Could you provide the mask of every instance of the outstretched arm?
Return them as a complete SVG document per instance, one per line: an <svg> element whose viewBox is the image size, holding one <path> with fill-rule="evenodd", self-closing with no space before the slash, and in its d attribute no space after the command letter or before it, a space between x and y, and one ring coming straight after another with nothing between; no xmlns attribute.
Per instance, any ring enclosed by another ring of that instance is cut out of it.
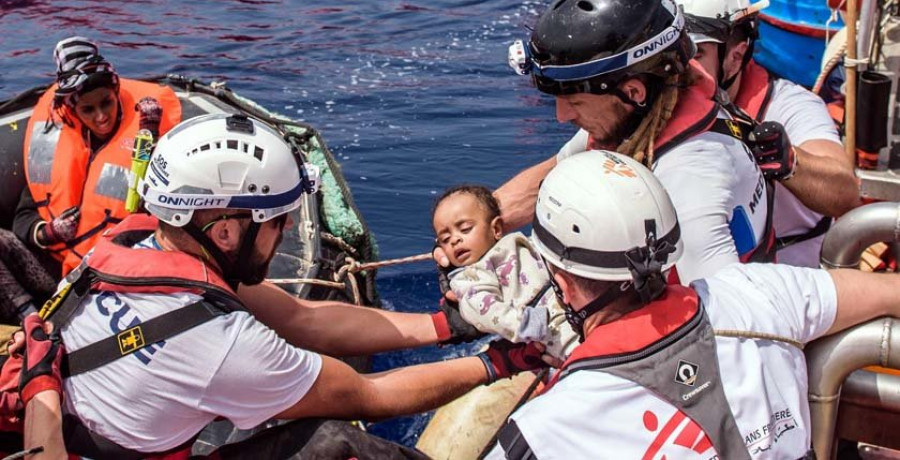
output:
<svg viewBox="0 0 900 460"><path fill-rule="evenodd" d="M495 341L490 344L487 351L477 356L461 358L440 362L407 367L374 374L359 375L344 363L328 357L322 357L322 366L316 381L299 402L276 416L276 418L326 417L380 419L395 416L417 413L436 408L464 394L477 385L488 383L522 372L547 367L540 359L541 351L533 344L514 344L504 341Z"/></svg>
<svg viewBox="0 0 900 460"><path fill-rule="evenodd" d="M26 450L42 446L43 452L29 455L25 458L37 460L53 460L58 459L63 460L67 458L62 432L62 419L60 395L54 391L44 391L34 396L25 408L24 431L24 446Z"/></svg>
<svg viewBox="0 0 900 460"><path fill-rule="evenodd" d="M348 419L354 418L381 419L394 416L418 413L438 407L464 394L476 386L488 382L485 367L479 357L470 357L397 369L374 374L360 375L344 363L329 357L323 356L322 368L316 382L299 402L274 418L287 419L323 416Z"/></svg>
<svg viewBox="0 0 900 460"><path fill-rule="evenodd" d="M829 140L813 139L795 147L798 165L792 178L781 183L797 197L807 208L827 216L838 217L859 205L859 186L852 165L847 161L842 145Z"/></svg>
<svg viewBox="0 0 900 460"><path fill-rule="evenodd" d="M868 273L857 270L847 269L829 270L829 272L834 282L837 295L837 310L834 322L826 334L832 334L877 317L884 316L891 316L900 318L900 303L898 299L900 295L900 275L894 274L888 274Z"/></svg>
<svg viewBox="0 0 900 460"><path fill-rule="evenodd" d="M500 204L501 210L501 216L504 223L504 231L508 232L522 227L530 223L533 217L539 188L541 182L557 163L557 159L555 155L548 159L523 171L497 189L494 193Z"/></svg>
<svg viewBox="0 0 900 460"><path fill-rule="evenodd" d="M271 283L264 283L256 286L241 286L238 294L257 319L272 329L290 343L298 347L334 356L349 356L371 354L398 349L413 348L438 343L438 335L430 314L400 313L336 302L310 301L296 298Z"/></svg>

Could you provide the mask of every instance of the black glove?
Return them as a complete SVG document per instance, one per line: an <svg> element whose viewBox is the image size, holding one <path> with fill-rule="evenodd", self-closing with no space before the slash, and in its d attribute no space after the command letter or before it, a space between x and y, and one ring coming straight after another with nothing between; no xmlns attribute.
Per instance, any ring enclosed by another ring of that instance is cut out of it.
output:
<svg viewBox="0 0 900 460"><path fill-rule="evenodd" d="M792 178L797 162L796 153L784 128L780 123L768 121L760 124L748 135L748 145L765 178L781 181Z"/></svg>
<svg viewBox="0 0 900 460"><path fill-rule="evenodd" d="M506 340L498 340L490 343L487 351L478 355L485 365L489 379L489 384L501 378L507 378L521 372L541 369L549 366L541 359L542 353L536 346L534 342L524 343L513 343Z"/></svg>
<svg viewBox="0 0 900 460"><path fill-rule="evenodd" d="M19 390L23 405L27 405L30 400L38 393L49 390L55 391L61 395L62 391L60 367L64 351L58 330L54 330L49 336L44 329L44 321L35 313L26 317L24 324L26 341L19 383Z"/></svg>
<svg viewBox="0 0 900 460"><path fill-rule="evenodd" d="M486 335L464 320L460 314L458 304L446 298L442 298L439 303L440 311L431 315L438 336L439 344L443 345L452 344L457 344L476 340Z"/></svg>
<svg viewBox="0 0 900 460"><path fill-rule="evenodd" d="M456 267L451 266L445 267L439 265L437 266L438 272L438 276L439 288L442 295L446 298L446 294L451 291L449 273L455 269Z"/></svg>
<svg viewBox="0 0 900 460"><path fill-rule="evenodd" d="M80 210L76 205L62 212L62 213L57 217L41 226L36 235L36 240L39 245L43 246L47 246L71 241L76 237L77 229L80 218Z"/></svg>

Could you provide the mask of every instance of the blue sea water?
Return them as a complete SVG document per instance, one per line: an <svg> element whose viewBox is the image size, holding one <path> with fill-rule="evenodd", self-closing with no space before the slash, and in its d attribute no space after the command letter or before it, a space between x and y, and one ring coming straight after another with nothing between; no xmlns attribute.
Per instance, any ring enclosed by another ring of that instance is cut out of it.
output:
<svg viewBox="0 0 900 460"><path fill-rule="evenodd" d="M431 249L430 209L436 194L452 184L467 182L497 187L522 169L550 156L575 131L574 127L556 124L553 101L532 88L527 78L515 76L506 64L507 47L515 38L524 38L547 2L542 0L370 0L317 2L264 0L130 1L0 0L0 101L33 86L50 82L54 75L52 48L58 40L76 34L93 38L121 74L132 78L173 72L205 80L225 80L232 89L272 110L316 125L340 161L356 201L378 241L382 259L425 253ZM435 310L438 295L433 264L420 263L381 270L377 284L387 309L423 312ZM376 356L373 365L378 370L466 353L472 347L428 348ZM416 416L372 425L372 432L413 446L428 416Z"/></svg>

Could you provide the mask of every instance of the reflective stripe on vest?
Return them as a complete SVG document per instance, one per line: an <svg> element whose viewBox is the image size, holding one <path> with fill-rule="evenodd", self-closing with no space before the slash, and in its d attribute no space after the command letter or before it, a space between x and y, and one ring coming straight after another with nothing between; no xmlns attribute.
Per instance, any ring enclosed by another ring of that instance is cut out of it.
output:
<svg viewBox="0 0 900 460"><path fill-rule="evenodd" d="M55 159L56 149L60 138L61 130L58 126L53 124L47 125L43 123L36 123L32 126L31 141L28 145L28 152L27 156L28 162L28 181L41 184L50 184L53 164Z"/></svg>

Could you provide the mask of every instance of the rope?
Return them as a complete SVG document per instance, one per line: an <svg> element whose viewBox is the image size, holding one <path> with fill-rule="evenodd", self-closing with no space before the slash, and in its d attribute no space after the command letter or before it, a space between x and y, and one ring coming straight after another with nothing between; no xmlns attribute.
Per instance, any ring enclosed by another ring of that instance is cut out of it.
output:
<svg viewBox="0 0 900 460"><path fill-rule="evenodd" d="M326 232L320 232L320 238L325 241L333 244L343 251L355 256L358 254L357 249L347 243L341 238Z"/></svg>
<svg viewBox="0 0 900 460"><path fill-rule="evenodd" d="M277 278L265 280L271 283L280 285L299 284L311 284L333 288L338 289L342 289L346 286L342 283L334 282L311 278Z"/></svg>
<svg viewBox="0 0 900 460"><path fill-rule="evenodd" d="M389 266L432 260L432 253L424 253L422 254L407 257L388 260L355 265L351 270L354 272L369 270Z"/></svg>
<svg viewBox="0 0 900 460"><path fill-rule="evenodd" d="M843 58L846 50L846 43L840 47L836 54L825 64L814 85L812 92L818 95L828 75L840 62Z"/></svg>
<svg viewBox="0 0 900 460"><path fill-rule="evenodd" d="M789 344L803 351L805 344L799 341L792 339L772 334L748 331L732 330L717 330L713 330L715 335L721 337L743 338L765 340L769 340Z"/></svg>
<svg viewBox="0 0 900 460"><path fill-rule="evenodd" d="M333 277L334 281L330 281L308 278L291 278L267 279L267 281L277 285L290 284L310 284L328 287L342 290L346 288L345 280L349 282L355 305L362 305L362 300L359 289L358 282L355 276L347 276L347 275L388 266L424 261L432 258L431 252L418 255L400 258L361 264L355 259L349 256L345 257L344 264L334 273ZM337 240L341 239L333 236Z"/></svg>

